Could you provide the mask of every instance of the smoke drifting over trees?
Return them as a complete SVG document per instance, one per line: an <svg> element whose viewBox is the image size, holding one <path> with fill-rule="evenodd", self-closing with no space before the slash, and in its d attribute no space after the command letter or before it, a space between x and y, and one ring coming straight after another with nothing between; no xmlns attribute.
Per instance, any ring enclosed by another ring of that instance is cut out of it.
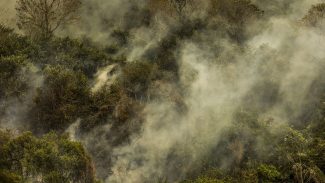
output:
<svg viewBox="0 0 325 183"><path fill-rule="evenodd" d="M325 181L325 74L325 15L325 2L321 0L270 1L260 0L165 0L108 0L78 1L20 0L15 4L3 3L6 14L0 14L0 20L5 20L9 17L16 17L19 30L7 22L0 22L0 182L62 182L147 183L172 182L186 183L239 182L309 182L320 183Z"/></svg>
<svg viewBox="0 0 325 183"><path fill-rule="evenodd" d="M68 22L74 19L76 15L76 13L80 6L81 2L78 0L18 0L16 8L18 21L17 24L19 28L24 30L29 35L33 37L39 37L42 39L46 39L50 38L55 30L59 28L63 24Z"/></svg>

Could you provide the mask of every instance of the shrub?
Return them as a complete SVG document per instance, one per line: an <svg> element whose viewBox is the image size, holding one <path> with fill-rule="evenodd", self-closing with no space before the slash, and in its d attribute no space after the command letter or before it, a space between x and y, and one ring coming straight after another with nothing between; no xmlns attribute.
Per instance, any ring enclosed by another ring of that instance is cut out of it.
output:
<svg viewBox="0 0 325 183"><path fill-rule="evenodd" d="M93 165L89 157L80 143L71 141L65 136L59 136L52 132L40 138L36 138L31 133L27 132L16 137L12 136L9 141L0 147L2 156L0 158L2 162L5 162L5 166L0 170L0 181L8 180L10 182L16 182L21 179L24 182L34 182L42 178L42 182L46 183L61 182L59 183L76 182L93 183L95 180Z"/></svg>
<svg viewBox="0 0 325 183"><path fill-rule="evenodd" d="M51 130L63 131L65 129L72 123L85 114L85 110L89 101L89 97L90 89L88 85L88 81L86 77L80 72L75 72L65 68L61 66L48 66L44 71L44 83L42 87L38 89L34 102L35 103L30 113L31 121L34 132L47 132Z"/></svg>

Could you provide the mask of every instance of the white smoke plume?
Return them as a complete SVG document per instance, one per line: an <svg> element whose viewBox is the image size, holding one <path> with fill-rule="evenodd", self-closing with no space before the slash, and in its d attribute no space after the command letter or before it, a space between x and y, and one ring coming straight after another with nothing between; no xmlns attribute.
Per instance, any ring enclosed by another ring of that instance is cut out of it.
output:
<svg viewBox="0 0 325 183"><path fill-rule="evenodd" d="M43 84L43 76L39 73L39 69L33 65L28 65L21 69L21 71L15 76L28 84L26 91L21 91L23 94L19 97L12 97L1 100L0 101L2 116L0 116L0 127L6 129L18 130L23 131L30 127L26 120L29 110L33 103L33 99L36 93L37 88L41 87Z"/></svg>
<svg viewBox="0 0 325 183"><path fill-rule="evenodd" d="M314 81L323 74L325 66L325 42L324 33L318 29L302 26L299 22L313 4L325 1L318 0L277 1L253 0L265 12L266 17L258 28L254 23L248 30L259 30L259 33L249 38L247 42L240 46L230 41L228 37L221 37L217 30L209 28L194 33L192 39L180 40L180 46L174 52L178 59L180 79L180 84L185 90L183 98L187 111L180 111L174 102L167 99L163 101L153 101L147 104L143 112L145 119L141 133L131 138L130 142L117 147L109 146L105 135L111 132L110 124L93 129L83 141L88 147L93 146L110 149L112 157L103 157L111 160L112 168L99 171L107 171L109 175L106 179L106 183L131 183L154 182L161 177L171 182L182 180L194 167L199 166L201 161L222 139L222 132L232 125L234 115L240 108L244 108L247 96L254 91L254 87L269 80L278 87L277 91L279 96L272 106L266 109L262 116L271 117L280 123L286 123L300 114L302 109L308 102L306 98ZM159 43L174 27L177 21L158 14L151 26L136 26L129 27L136 18L126 20L127 14L134 8L142 9L147 1L115 0L83 1L86 8L82 10L81 21L80 25L67 26L60 34L64 35L87 36L96 42L108 44L112 41L111 34L116 29L127 29L132 38L125 48L128 62L141 59L144 53ZM110 81L108 74L113 66L109 66L98 71L93 91L95 92ZM79 120L68 131L75 135ZM205 17L205 13L193 15L195 17ZM250 104L265 103L261 100Z"/></svg>
<svg viewBox="0 0 325 183"><path fill-rule="evenodd" d="M130 144L114 149L113 173L105 182L128 183L153 182L160 177L164 177L171 182L182 180L187 172L192 168L199 165L200 160L220 141L222 132L231 124L235 113L243 104L244 99L248 93L253 91L253 87L267 79L279 86L278 92L281 97L274 106L268 109L264 115L273 117L278 122L287 122L293 117L299 115L306 102L306 98L313 82L321 75L325 68L324 35L315 29L302 27L297 24L298 21L310 7L309 1L299 1L291 4L292 10L287 16L273 17L267 22L264 31L250 39L242 52L225 38L211 37L213 29L211 34L205 32L196 36L201 37L206 42L184 41L179 59L181 78L184 85L189 85L188 92L184 99L188 110L185 114L178 112L173 104L169 102L149 103L145 109L146 120L141 135L133 138ZM222 45L223 51L214 54L214 45ZM225 65L213 64L217 61L230 63Z"/></svg>
<svg viewBox="0 0 325 183"><path fill-rule="evenodd" d="M114 83L114 82L118 76L118 73L116 73L116 70L118 70L118 66L115 64L111 64L113 65L109 65L101 69L99 69L95 75L95 79L94 84L91 90L93 91L91 92L95 92L102 88L104 86L110 85Z"/></svg>

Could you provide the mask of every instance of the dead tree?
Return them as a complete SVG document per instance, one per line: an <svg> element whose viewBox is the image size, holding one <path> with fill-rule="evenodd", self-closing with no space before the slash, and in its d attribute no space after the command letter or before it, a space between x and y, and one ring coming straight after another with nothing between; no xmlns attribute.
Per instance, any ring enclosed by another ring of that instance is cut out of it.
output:
<svg viewBox="0 0 325 183"><path fill-rule="evenodd" d="M62 25L75 20L77 16L77 12L81 5L81 0L17 0L17 4L16 8L17 12L17 22L18 28L22 29L25 33L37 39L49 39L53 34L55 30L56 30Z"/></svg>

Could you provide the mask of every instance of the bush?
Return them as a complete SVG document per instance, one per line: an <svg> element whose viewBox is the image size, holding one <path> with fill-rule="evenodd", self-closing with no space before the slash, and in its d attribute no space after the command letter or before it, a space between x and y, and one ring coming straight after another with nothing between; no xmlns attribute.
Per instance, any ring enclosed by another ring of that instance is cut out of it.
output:
<svg viewBox="0 0 325 183"><path fill-rule="evenodd" d="M235 23L236 24L241 25L246 22L261 15L262 15L263 12L255 5L249 0L230 0L226 1L220 0L212 0L211 12L209 13L213 14L217 14L223 17L231 23Z"/></svg>
<svg viewBox="0 0 325 183"><path fill-rule="evenodd" d="M146 95L147 90L151 81L155 78L155 75L157 71L155 66L156 65L145 62L130 62L125 65L122 71L121 81L122 85L130 96L136 99L143 99Z"/></svg>
<svg viewBox="0 0 325 183"><path fill-rule="evenodd" d="M259 177L259 178L263 180L263 182L273 182L279 179L281 175L279 171L272 165L269 165L263 164L261 165L257 168L258 173Z"/></svg>
<svg viewBox="0 0 325 183"><path fill-rule="evenodd" d="M90 89L88 85L88 81L86 77L80 72L75 72L65 68L61 66L49 66L44 71L44 83L42 87L38 89L34 102L35 104L31 110L30 115L33 131L38 132L44 133L53 130L60 131L64 131L70 124L74 122L85 114L85 110L89 102Z"/></svg>
<svg viewBox="0 0 325 183"><path fill-rule="evenodd" d="M31 133L27 132L16 137L11 136L11 139L0 147L2 156L0 158L2 162L5 162L5 166L0 171L0 178L4 177L1 181L7 180L10 182L16 182L21 178L25 182L33 182L41 178L44 183L51 183L56 182L60 183L75 182L93 183L95 180L92 162L80 143L71 141L65 136L59 136L54 133L50 133L40 138L36 138Z"/></svg>
<svg viewBox="0 0 325 183"><path fill-rule="evenodd" d="M14 30L6 27L0 24L0 55L1 57L13 55L22 54L30 45L30 43L27 38L14 33Z"/></svg>
<svg viewBox="0 0 325 183"><path fill-rule="evenodd" d="M89 40L85 39L81 40L73 39L67 38L54 38L50 41L37 43L39 50L30 56L30 59L36 64L43 68L49 65L55 66L59 65L63 66L68 69L78 72L83 72L88 78L92 78L96 72L98 68L106 65L110 62L115 62L104 51L104 50L92 44Z"/></svg>
<svg viewBox="0 0 325 183"><path fill-rule="evenodd" d="M0 57L0 99L2 99L12 97L19 97L23 95L28 89L28 87L29 77L31 73L29 69L28 70L28 65L29 65L24 56L10 56L6 57Z"/></svg>

